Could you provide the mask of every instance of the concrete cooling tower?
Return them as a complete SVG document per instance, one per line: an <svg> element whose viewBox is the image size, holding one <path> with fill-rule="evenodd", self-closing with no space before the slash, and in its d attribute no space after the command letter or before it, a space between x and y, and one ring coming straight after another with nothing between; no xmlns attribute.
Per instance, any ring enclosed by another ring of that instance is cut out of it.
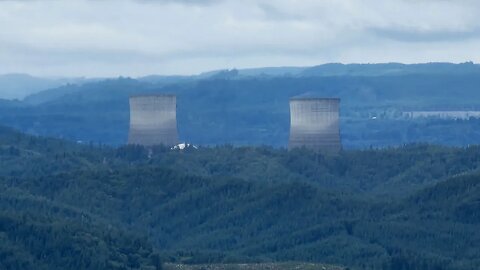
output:
<svg viewBox="0 0 480 270"><path fill-rule="evenodd" d="M289 144L289 149L304 147L317 151L335 153L341 150L341 145L339 127L339 107L340 99L336 98L290 98L290 112L291 120Z"/></svg>
<svg viewBox="0 0 480 270"><path fill-rule="evenodd" d="M130 129L128 141L129 144L135 144L147 146L158 145L162 144L168 146L173 146L178 144L178 140L176 114L176 95L156 94L158 95L140 95L130 97Z"/></svg>

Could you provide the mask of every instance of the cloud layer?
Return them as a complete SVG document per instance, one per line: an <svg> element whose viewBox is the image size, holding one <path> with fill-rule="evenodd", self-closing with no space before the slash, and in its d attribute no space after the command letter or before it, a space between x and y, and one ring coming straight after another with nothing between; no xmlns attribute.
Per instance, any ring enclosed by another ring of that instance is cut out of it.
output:
<svg viewBox="0 0 480 270"><path fill-rule="evenodd" d="M462 62L472 60L480 63L480 15L480 1L470 0L316 0L246 0L242 1L226 0L161 0L134 0L4 1L0 1L0 73L25 72L37 75L94 76L136 76L148 74L190 74L213 69L269 66L312 65L330 62L404 62L408 63L439 61Z"/></svg>

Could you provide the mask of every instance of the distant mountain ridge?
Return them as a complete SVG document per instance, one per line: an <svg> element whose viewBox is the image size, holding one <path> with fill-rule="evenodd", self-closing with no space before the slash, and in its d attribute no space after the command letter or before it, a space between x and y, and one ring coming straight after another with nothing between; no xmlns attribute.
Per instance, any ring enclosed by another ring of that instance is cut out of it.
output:
<svg viewBox="0 0 480 270"><path fill-rule="evenodd" d="M415 74L469 74L473 73L480 74L480 65L472 62L460 63L462 64L444 63L433 63L411 64L391 63L369 64L351 64L331 63L308 67L295 67L291 66L277 67L270 67L215 70L206 72L196 75L159 75L155 74L134 78L138 81L160 85L167 85L192 82L200 80L211 79L242 79L256 77L256 78L289 77L362 76L381 76ZM26 98L28 103L36 104L44 102L50 99L59 97L65 94L63 86L70 84L82 84L88 82L93 82L106 79L98 78L62 78L56 79L35 77L27 74L6 74L0 76L0 99L21 99ZM66 90L67 95L71 89Z"/></svg>
<svg viewBox="0 0 480 270"><path fill-rule="evenodd" d="M304 69L298 76L370 76L393 75L420 74L457 74L480 73L480 65L469 62L459 64L447 63L432 63L410 64L395 63L373 64L349 64L333 63L316 66Z"/></svg>
<svg viewBox="0 0 480 270"><path fill-rule="evenodd" d="M336 63L330 63L313 66L299 67L268 67L256 68L236 69L238 78L247 77L260 77L264 76L271 77L282 76L299 77L322 76L374 76L395 75L418 74L443 74L480 73L480 65L472 62L467 62L458 64L437 62L427 63L411 64L395 63L364 64L360 64L354 63L350 64ZM203 73L205 75L216 75L229 70L220 70Z"/></svg>
<svg viewBox="0 0 480 270"><path fill-rule="evenodd" d="M180 139L198 145L216 145L220 144L285 146L288 141L289 123L289 98L310 93L315 96L334 97L341 98L341 129L343 145L348 148L381 147L416 142L425 142L452 145L466 145L480 143L480 121L467 119L463 121L442 121L405 119L403 112L428 108L445 109L480 108L480 93L478 89L480 78L479 65L471 63L458 64L438 63L410 65L390 63L392 64L360 65L329 64L310 68L274 68L243 70L225 70L206 73L195 76L149 76L136 79L120 78L66 85L30 95L22 101L0 100L0 123L32 134L52 136L74 140L99 142L116 145L124 144L127 138L129 122L128 96L141 93L171 93L177 95L178 108L177 116Z"/></svg>
<svg viewBox="0 0 480 270"><path fill-rule="evenodd" d="M8 74L0 75L0 99L18 99L20 100L28 96L48 89L60 87L60 86L74 83L75 84L83 83L90 80L83 78L45 78L37 77L26 74L17 73Z"/></svg>

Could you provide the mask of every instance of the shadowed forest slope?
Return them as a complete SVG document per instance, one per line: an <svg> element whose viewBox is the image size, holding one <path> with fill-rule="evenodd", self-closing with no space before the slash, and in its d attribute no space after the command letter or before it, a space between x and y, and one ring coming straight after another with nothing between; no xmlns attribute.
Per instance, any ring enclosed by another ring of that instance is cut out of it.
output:
<svg viewBox="0 0 480 270"><path fill-rule="evenodd" d="M89 265L129 265L133 268L153 267L161 261L156 252L167 262L200 263L302 261L343 265L356 269L474 269L479 265L480 251L477 244L480 240L479 225L480 178L478 170L480 155L479 147L457 148L417 145L380 150L345 151L336 156L325 156L305 150L288 151L264 147L231 147L227 146L176 151L160 146L150 150L136 146L115 148L75 144L67 141L28 136L2 127L0 133L0 159L2 163L0 174L0 237L5 240L0 243L0 256L7 254L16 260L6 261L12 265L16 262L29 266L41 260L46 270L77 266L86 270Z"/></svg>

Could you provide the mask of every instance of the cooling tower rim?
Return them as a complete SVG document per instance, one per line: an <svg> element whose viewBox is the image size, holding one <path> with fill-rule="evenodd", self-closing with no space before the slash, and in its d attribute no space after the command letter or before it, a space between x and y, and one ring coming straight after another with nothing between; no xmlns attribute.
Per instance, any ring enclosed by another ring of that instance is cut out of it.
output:
<svg viewBox="0 0 480 270"><path fill-rule="evenodd" d="M150 94L147 93L143 94L138 94L130 95L130 98L134 98L149 97L176 97L176 95L174 94L158 93L154 93Z"/></svg>
<svg viewBox="0 0 480 270"><path fill-rule="evenodd" d="M324 101L325 100L332 101L336 101L340 102L341 99L340 98L332 97L291 97L290 100L291 101L301 100L306 101L316 101L320 100Z"/></svg>

